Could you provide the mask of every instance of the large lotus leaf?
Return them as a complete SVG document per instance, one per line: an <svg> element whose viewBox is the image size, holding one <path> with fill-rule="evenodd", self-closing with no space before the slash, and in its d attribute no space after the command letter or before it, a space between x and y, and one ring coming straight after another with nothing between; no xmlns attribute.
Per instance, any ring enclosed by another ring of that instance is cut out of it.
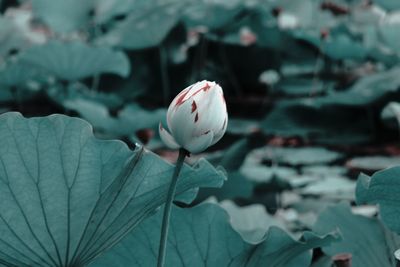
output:
<svg viewBox="0 0 400 267"><path fill-rule="evenodd" d="M171 1L159 1L151 6L145 5L145 7L135 9L127 18L119 23L110 31L96 40L97 44L103 44L110 45L127 49L142 49L160 45L165 38L174 26L178 23L180 15L180 10L185 1L180 0L180 1L173 0Z"/></svg>
<svg viewBox="0 0 400 267"><path fill-rule="evenodd" d="M87 0L83 1L79 0L70 0L66 1L62 0L32 0L32 8L35 16L39 18L45 22L53 31L62 33L75 31L80 29L84 29L89 26L90 18L90 12L94 5L94 0Z"/></svg>
<svg viewBox="0 0 400 267"><path fill-rule="evenodd" d="M396 266L394 255L394 251L400 246L400 238L395 234L388 231L378 219L374 218L369 218L362 216L353 214L348 204L343 203L329 207L320 214L316 223L312 229L318 233L324 233L338 228L343 238L341 241L333 243L322 249L325 253L331 256L342 253L348 253L352 254L352 267L373 267L380 266L385 267Z"/></svg>
<svg viewBox="0 0 400 267"><path fill-rule="evenodd" d="M194 266L207 266L211 267L220 266L254 267L259 266L280 267L309 266L311 259L310 249L327 245L335 239L334 235L317 236L309 232L304 233L303 239L299 241L294 240L284 231L275 227L271 227L261 242L257 244L252 244L245 242L229 223L229 217L222 208L215 204L207 203L188 209L173 208L166 258L166 267ZM157 252L160 232L153 229L160 229L162 212L160 212L143 223L110 251L96 261L92 266L99 267L112 266L116 267L137 266L156 266Z"/></svg>
<svg viewBox="0 0 400 267"><path fill-rule="evenodd" d="M7 113L0 116L0 261L8 266L83 266L112 246L121 238L162 205L165 200L173 167L152 153L139 148L132 151L121 141L108 141L96 139L93 135L91 126L83 120L59 115L54 115L47 117L26 119L18 113ZM220 186L224 177L206 162L202 160L195 169L185 167L177 188L179 194L199 186Z"/></svg>
<svg viewBox="0 0 400 267"><path fill-rule="evenodd" d="M74 42L64 43L57 41L52 41L46 44L38 46L34 46L24 52L20 57L21 62L37 68L46 71L60 79L72 81L78 80L86 77L104 73L110 73L119 75L125 78L130 72L130 64L126 55L122 52L113 50L106 47L93 46L80 42Z"/></svg>
<svg viewBox="0 0 400 267"><path fill-rule="evenodd" d="M392 167L375 173L371 177L364 174L360 175L357 182L356 193L356 199L359 204L369 203L370 204L379 204L381 217L389 228L397 233L400 233L400 178L400 167Z"/></svg>

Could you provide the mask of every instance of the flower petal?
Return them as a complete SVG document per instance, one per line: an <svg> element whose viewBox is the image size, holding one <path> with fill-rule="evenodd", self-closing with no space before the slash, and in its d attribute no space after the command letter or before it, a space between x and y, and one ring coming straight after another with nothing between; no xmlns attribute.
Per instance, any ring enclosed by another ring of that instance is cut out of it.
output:
<svg viewBox="0 0 400 267"><path fill-rule="evenodd" d="M191 138L190 142L189 142L186 144L184 146L185 149L192 153L198 153L203 151L208 148L213 140L213 135L214 135L212 131L208 131L208 132L203 134L199 136L195 136Z"/></svg>
<svg viewBox="0 0 400 267"><path fill-rule="evenodd" d="M212 142L211 145L213 145L219 141L223 136L225 133L227 128L228 118L227 114L226 112L226 117L222 127L219 131L214 132L214 137Z"/></svg>
<svg viewBox="0 0 400 267"><path fill-rule="evenodd" d="M196 114L191 112L192 108L192 105L190 101L187 101L172 111L173 113L169 120L168 125L170 131L176 142L182 146L187 143L191 140L193 135L201 135L199 134L194 134L196 127L195 122L194 122ZM200 133L204 133L204 131Z"/></svg>
<svg viewBox="0 0 400 267"><path fill-rule="evenodd" d="M204 150L209 146L215 144L224 135L228 118L226 105L222 89L219 85L214 82L204 80L196 83L182 90L175 98L170 105L167 112L167 122L171 138L178 146L183 147L193 153L196 153ZM212 136L211 140L208 139Z"/></svg>
<svg viewBox="0 0 400 267"><path fill-rule="evenodd" d="M225 102L223 97L223 93L221 87L217 84L205 93L196 95L193 100L196 102L199 115L199 119L196 126L197 130L196 135L203 133L208 130L212 130L215 133L220 131L227 116L227 111Z"/></svg>
<svg viewBox="0 0 400 267"><path fill-rule="evenodd" d="M160 137L164 144L168 147L172 149L177 149L180 147L176 142L173 137L167 130L163 128L162 124L160 122L159 127L159 131Z"/></svg>

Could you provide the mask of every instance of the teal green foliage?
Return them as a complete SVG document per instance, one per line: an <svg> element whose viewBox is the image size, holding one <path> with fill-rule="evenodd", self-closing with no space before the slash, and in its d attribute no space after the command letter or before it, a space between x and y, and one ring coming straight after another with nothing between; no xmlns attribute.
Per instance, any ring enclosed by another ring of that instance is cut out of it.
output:
<svg viewBox="0 0 400 267"><path fill-rule="evenodd" d="M192 209L183 209L175 208L172 213L173 218L168 242L166 266L255 266L274 266L278 267L297 266L306 266L310 264L311 255L308 251L312 248L329 244L339 238L333 233L327 235L319 236L307 231L299 242L295 240L282 230L276 227L271 227L261 242L254 244L247 243L241 237L230 225L226 212L216 204L202 204ZM109 253L95 262L92 266L128 266L133 263L137 266L153 266L156 262L156 256L153 252L157 250L159 233L153 230L160 227L162 213L159 213L147 220L136 230L129 235Z"/></svg>
<svg viewBox="0 0 400 267"><path fill-rule="evenodd" d="M331 256L342 253L350 253L352 256L352 266L358 267L367 266L396 266L396 261L393 252L397 249L400 244L400 239L398 235L390 232L377 218L367 218L363 216L352 214L349 205L342 203L329 207L321 213L316 223L312 229L318 233L324 233L327 231L336 229L342 234L342 240L331 244L323 248L324 252Z"/></svg>
<svg viewBox="0 0 400 267"><path fill-rule="evenodd" d="M366 203L379 204L382 219L390 229L400 234L400 226L399 222L400 210L398 204L397 205L399 192L398 186L400 171L400 167L393 167L375 173L374 175L370 176L363 174L360 175L357 182L356 195L357 202L361 204Z"/></svg>
<svg viewBox="0 0 400 267"><path fill-rule="evenodd" d="M201 155L190 155L179 179L167 254L167 266L278 266L331 266L333 257L341 253L351 253L353 266L396 266L393 251L399 249L400 217L399 169L400 75L400 4L399 0L279 0L58 0L0 1L0 159L0 266L152 266L156 263L162 206L174 166L163 159L175 162L175 153L167 149L158 136L159 122L165 124L168 104L178 92L194 82L205 79L218 82L223 88L229 114L227 134L220 142Z"/></svg>
<svg viewBox="0 0 400 267"><path fill-rule="evenodd" d="M142 221L156 211L164 202L173 168L155 155L139 147L133 152L121 141L103 141L93 137L91 125L82 120L61 115L53 115L48 117L27 119L16 113L9 113L0 117L1 153L0 184L1 182L0 226L2 234L0 245L0 260L8 266L80 266L85 265L108 249ZM200 186L221 186L224 176L205 161L200 161L198 166L193 168L186 167L176 189L178 194ZM185 193L182 200L189 201L194 197Z"/></svg>

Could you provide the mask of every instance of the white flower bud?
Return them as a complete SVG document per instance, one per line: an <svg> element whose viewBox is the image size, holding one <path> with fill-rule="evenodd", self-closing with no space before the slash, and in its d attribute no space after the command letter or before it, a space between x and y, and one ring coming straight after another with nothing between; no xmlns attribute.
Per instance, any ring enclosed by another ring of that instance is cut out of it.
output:
<svg viewBox="0 0 400 267"><path fill-rule="evenodd" d="M176 149L181 147L192 153L198 153L203 151L220 140L226 131L228 119L227 109L222 89L216 82L202 81L194 84L181 91L175 98L170 105L167 112L167 121L169 132L160 123L159 130L160 136L162 140L169 148Z"/></svg>

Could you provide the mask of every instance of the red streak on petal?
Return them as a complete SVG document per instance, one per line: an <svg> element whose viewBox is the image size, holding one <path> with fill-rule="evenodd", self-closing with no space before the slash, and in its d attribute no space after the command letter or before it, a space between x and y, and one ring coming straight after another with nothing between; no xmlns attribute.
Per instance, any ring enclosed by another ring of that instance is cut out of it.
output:
<svg viewBox="0 0 400 267"><path fill-rule="evenodd" d="M181 92L176 96L179 97L176 102L175 107L182 105L186 100L184 100L184 99L190 91L192 89L193 85L191 85L185 92L185 90Z"/></svg>
<svg viewBox="0 0 400 267"><path fill-rule="evenodd" d="M194 85L192 85L189 89L180 93L177 97L178 97L177 101L175 105L175 107L182 105L186 100L183 99L188 95L188 94L191 89ZM189 98L197 94L202 91L206 92L207 91L211 88L212 88L207 82L203 87L194 92ZM193 110L193 106L192 104L192 108Z"/></svg>
<svg viewBox="0 0 400 267"><path fill-rule="evenodd" d="M196 123L197 122L199 118L198 113L196 113L194 121Z"/></svg>
<svg viewBox="0 0 400 267"><path fill-rule="evenodd" d="M186 91L181 92L178 96L180 98L178 98L176 103L175 106L176 107L183 104L184 103L184 99L188 93L190 91L188 90Z"/></svg>
<svg viewBox="0 0 400 267"><path fill-rule="evenodd" d="M207 91L212 88L207 82L203 87L197 90L197 91L192 94L193 97L195 95L202 91L206 92Z"/></svg>
<svg viewBox="0 0 400 267"><path fill-rule="evenodd" d="M192 105L191 113L194 113L196 111L197 107L195 100L194 102L193 100Z"/></svg>
<svg viewBox="0 0 400 267"><path fill-rule="evenodd" d="M203 88L201 88L201 90L206 91L210 89L211 87L207 82Z"/></svg>

